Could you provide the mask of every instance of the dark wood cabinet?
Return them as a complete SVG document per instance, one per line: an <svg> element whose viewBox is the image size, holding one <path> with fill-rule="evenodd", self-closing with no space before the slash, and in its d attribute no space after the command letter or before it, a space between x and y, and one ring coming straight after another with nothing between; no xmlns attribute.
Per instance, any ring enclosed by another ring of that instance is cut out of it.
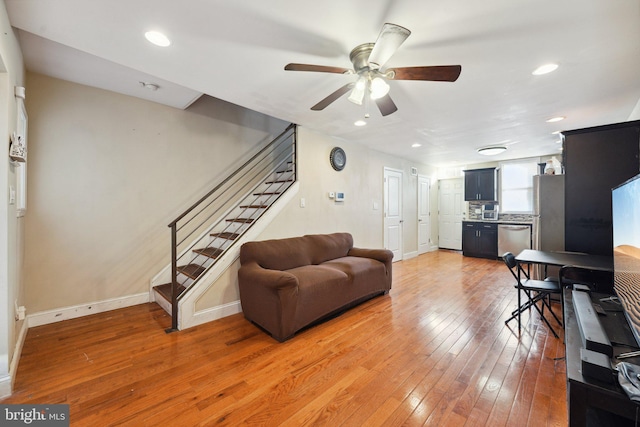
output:
<svg viewBox="0 0 640 427"><path fill-rule="evenodd" d="M634 176L640 171L640 121L629 122L563 132L563 160L565 172L565 250L601 255L612 255L613 242L612 229L611 189Z"/></svg>
<svg viewBox="0 0 640 427"><path fill-rule="evenodd" d="M496 201L496 168L483 168L485 169L467 170L464 171L465 177L465 201Z"/></svg>
<svg viewBox="0 0 640 427"><path fill-rule="evenodd" d="M618 382L610 383L603 382L583 375L581 352L583 346L581 334L573 303L572 292L565 289L564 296L565 345L565 357L567 384L568 427L597 426L635 426L640 412L640 405L630 399L620 386ZM616 342L610 337L613 347L614 356L627 352L635 346L635 341L629 329L628 323L623 313L610 302L603 303L599 298L612 296L593 292L591 295L592 301L600 305L607 311L607 315L598 317L607 334L615 333L617 339L624 338L621 342ZM636 365L640 364L640 356L622 360ZM616 363L621 360L615 358L611 359Z"/></svg>
<svg viewBox="0 0 640 427"><path fill-rule="evenodd" d="M497 224L490 224L479 222L473 222L463 221L462 240L463 255L467 256L493 259L497 258L498 247Z"/></svg>

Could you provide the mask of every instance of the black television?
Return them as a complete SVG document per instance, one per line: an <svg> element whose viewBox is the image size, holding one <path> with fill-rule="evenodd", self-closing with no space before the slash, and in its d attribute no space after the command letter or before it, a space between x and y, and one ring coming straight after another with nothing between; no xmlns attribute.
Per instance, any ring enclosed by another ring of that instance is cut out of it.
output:
<svg viewBox="0 0 640 427"><path fill-rule="evenodd" d="M616 187L612 191L613 241L614 273L614 289L623 306L624 312L636 340L640 345L640 174Z"/></svg>

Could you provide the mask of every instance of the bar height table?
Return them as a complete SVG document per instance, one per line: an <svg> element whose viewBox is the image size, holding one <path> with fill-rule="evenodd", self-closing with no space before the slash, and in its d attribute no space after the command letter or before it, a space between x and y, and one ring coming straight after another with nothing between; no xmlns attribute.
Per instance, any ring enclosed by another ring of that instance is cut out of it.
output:
<svg viewBox="0 0 640 427"><path fill-rule="evenodd" d="M530 249L525 249L516 256L516 261L521 264L537 264L547 266L556 266L560 267L567 266L588 270L613 271L613 257L611 256L585 254L573 252L563 252L545 251ZM562 292L561 299L564 317L564 286L560 282L560 287ZM518 273L520 281L521 268L518 268ZM520 328L520 319L517 320ZM518 304L520 304L520 298L518 298Z"/></svg>
<svg viewBox="0 0 640 427"><path fill-rule="evenodd" d="M516 262L556 266L572 266L587 269L604 270L613 271L613 256L596 255L568 252L562 252L544 251L529 249L525 249L516 256Z"/></svg>

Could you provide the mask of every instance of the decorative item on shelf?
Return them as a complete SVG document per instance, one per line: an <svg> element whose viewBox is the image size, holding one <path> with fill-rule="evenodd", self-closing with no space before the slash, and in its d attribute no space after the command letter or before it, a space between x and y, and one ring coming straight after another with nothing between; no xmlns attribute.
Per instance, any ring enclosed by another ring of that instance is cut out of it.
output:
<svg viewBox="0 0 640 427"><path fill-rule="evenodd" d="M335 147L331 150L329 158L330 163L334 170L338 171L342 171L346 164L346 155L343 149L339 147Z"/></svg>
<svg viewBox="0 0 640 427"><path fill-rule="evenodd" d="M15 132L11 134L10 139L9 156L13 161L24 162L26 161L26 145L24 139L21 135L17 135Z"/></svg>
<svg viewBox="0 0 640 427"><path fill-rule="evenodd" d="M542 163L538 163L539 173L539 175L544 175L545 168L546 166L546 162L540 162Z"/></svg>
<svg viewBox="0 0 640 427"><path fill-rule="evenodd" d="M555 168L552 160L550 158L548 161L547 159L546 165L544 170L544 174L549 175L553 175L557 172L555 172Z"/></svg>

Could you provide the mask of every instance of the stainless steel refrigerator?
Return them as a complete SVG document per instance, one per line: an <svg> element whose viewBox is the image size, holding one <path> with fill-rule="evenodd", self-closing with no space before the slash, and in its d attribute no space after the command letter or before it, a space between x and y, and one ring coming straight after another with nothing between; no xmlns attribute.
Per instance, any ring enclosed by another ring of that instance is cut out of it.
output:
<svg viewBox="0 0 640 427"><path fill-rule="evenodd" d="M564 175L537 175L533 177L533 203L534 207L533 226L533 249L549 251L565 251L564 231L565 217L564 192ZM557 275L557 271L548 270L546 276L552 276ZM543 271L538 271L537 278L542 278L545 274Z"/></svg>

